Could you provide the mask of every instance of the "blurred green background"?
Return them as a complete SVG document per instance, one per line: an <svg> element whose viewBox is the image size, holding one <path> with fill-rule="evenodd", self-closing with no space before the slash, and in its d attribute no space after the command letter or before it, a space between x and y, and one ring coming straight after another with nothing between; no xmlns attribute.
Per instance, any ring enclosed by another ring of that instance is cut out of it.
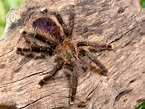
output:
<svg viewBox="0 0 145 109"><path fill-rule="evenodd" d="M17 8L21 3L25 1L26 0L0 0L0 38L2 36L5 26L5 22L6 24L5 20L5 16L7 12L10 12L8 11L12 8ZM137 108L135 109L145 109L145 102L144 102ZM140 0L140 4L141 3L145 3L145 0ZM143 6L141 4L139 5Z"/></svg>
<svg viewBox="0 0 145 109"><path fill-rule="evenodd" d="M4 31L5 23L5 16L7 12L10 12L8 11L12 8L17 8L21 3L25 1L26 0L0 0L0 37L1 37Z"/></svg>
<svg viewBox="0 0 145 109"><path fill-rule="evenodd" d="M145 102L144 102L137 108L135 109L145 109Z"/></svg>

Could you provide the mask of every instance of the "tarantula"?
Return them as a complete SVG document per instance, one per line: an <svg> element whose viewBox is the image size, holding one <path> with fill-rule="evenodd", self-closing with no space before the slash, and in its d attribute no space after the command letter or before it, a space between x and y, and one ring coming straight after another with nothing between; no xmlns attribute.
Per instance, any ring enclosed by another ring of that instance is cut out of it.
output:
<svg viewBox="0 0 145 109"><path fill-rule="evenodd" d="M93 55L93 52L98 52L104 50L111 50L112 46L108 44L99 44L95 42L82 41L75 44L73 42L72 38L72 34L74 23L75 13L74 9L74 5L71 5L70 12L69 21L68 25L65 24L60 14L56 12L51 12L46 9L41 10L40 13L43 14L40 18L34 20L32 24L32 25L35 31L32 33L24 31L21 31L22 37L24 37L26 42L28 46L23 48L19 47L16 48L16 53L26 56L34 58L42 58L48 55L55 58L55 62L57 63L54 67L50 72L47 73L50 74L46 76L37 84L41 87L49 80L60 70L63 68L68 70L68 71L72 73L69 73L70 91L70 104L74 103L76 92L78 75L76 69L76 68L81 66L84 72L85 70L86 72L86 68L84 68L82 63L80 62L86 59L82 57L86 57L89 59L97 65L101 71L102 76L103 75L107 75L108 71L106 67ZM87 46L87 49L83 48Z"/></svg>

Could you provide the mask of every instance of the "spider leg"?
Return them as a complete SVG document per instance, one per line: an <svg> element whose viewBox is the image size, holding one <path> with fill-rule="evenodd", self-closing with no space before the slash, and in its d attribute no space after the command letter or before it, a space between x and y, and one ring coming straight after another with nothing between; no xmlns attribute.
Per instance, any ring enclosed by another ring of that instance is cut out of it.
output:
<svg viewBox="0 0 145 109"><path fill-rule="evenodd" d="M92 70L95 70L95 72L99 72L101 74L105 76L107 76L108 71L106 67L91 53L89 51L86 51L87 50L81 49L79 50L79 58L80 60L85 59L81 57L87 57L92 61L100 68L100 70L99 69L94 69L94 67L92 65L91 68ZM101 70L101 71L100 71Z"/></svg>
<svg viewBox="0 0 145 109"><path fill-rule="evenodd" d="M65 73L69 79L70 89L70 99L69 103L72 104L73 104L75 99L77 87L78 76L76 66L69 64L65 64L65 66L64 66L67 70Z"/></svg>
<svg viewBox="0 0 145 109"><path fill-rule="evenodd" d="M33 41L29 38L33 36L33 34L29 33L29 34L25 31L23 29L21 30L20 31L21 37L23 37L24 38L27 45L30 46L32 42L30 41Z"/></svg>
<svg viewBox="0 0 145 109"><path fill-rule="evenodd" d="M68 26L65 24L60 14L55 12L54 14L58 21L62 26L63 29L66 36L71 36L73 30L74 24L75 13L74 8L74 4L71 4L69 8L69 21Z"/></svg>
<svg viewBox="0 0 145 109"><path fill-rule="evenodd" d="M49 49L49 47L39 46L32 46L29 48L23 48L17 47L16 51L18 54L22 52L47 52Z"/></svg>
<svg viewBox="0 0 145 109"><path fill-rule="evenodd" d="M40 88L49 80L61 69L64 63L64 60L62 58L58 57L55 59L55 62L57 62L57 65L55 66L54 67L49 73L48 71L49 75L45 76L42 80L40 80L38 84L39 88Z"/></svg>
<svg viewBox="0 0 145 109"><path fill-rule="evenodd" d="M78 79L77 72L75 71L73 71L70 79L71 90L70 91L70 104L74 104L73 103L75 99L76 92L77 88L77 83Z"/></svg>
<svg viewBox="0 0 145 109"><path fill-rule="evenodd" d="M54 14L58 21L61 25L63 29L66 36L70 35L68 34L70 33L68 28L64 22L60 14L55 12Z"/></svg>
<svg viewBox="0 0 145 109"><path fill-rule="evenodd" d="M92 52L98 52L106 50L112 50L113 49L112 45L108 44L103 44L93 43L85 41L81 42L78 42L77 45L79 47L88 46L89 47L88 50Z"/></svg>
<svg viewBox="0 0 145 109"><path fill-rule="evenodd" d="M44 55L48 53L50 55L52 55L53 51L53 48L48 45L41 40L36 37L35 36L34 38L35 34L25 32L27 31L22 30L20 32L22 37L24 37L26 42L28 45L28 46L29 47L25 48L16 47L16 51L17 53L28 57L39 58L44 57Z"/></svg>
<svg viewBox="0 0 145 109"><path fill-rule="evenodd" d="M17 47L16 50L17 55L18 54L25 55L23 56L34 58L34 59L43 58L45 57L45 54L41 52L42 53L37 53L36 55L36 53L31 51L31 48L21 48Z"/></svg>
<svg viewBox="0 0 145 109"><path fill-rule="evenodd" d="M36 34L29 33L23 30L20 31L21 34L21 36L25 38L27 44L29 44L29 46L31 46L35 44L35 46L39 46L39 44L36 43L41 43L41 45L44 45L44 46L49 46L50 48L54 48L56 46L51 42L47 39L45 37L41 36L38 34L35 33ZM51 47L50 46L51 46Z"/></svg>
<svg viewBox="0 0 145 109"><path fill-rule="evenodd" d="M101 73L102 75L106 76L108 72L107 68L94 56L89 52L98 52L106 50L112 50L113 49L112 45L108 44L101 44L93 43L85 41L81 42L79 42L77 43L77 47L89 46L87 47L89 47L88 50L86 50L82 48L79 49L79 58L84 57L82 56L86 56L92 61L102 70Z"/></svg>
<svg viewBox="0 0 145 109"><path fill-rule="evenodd" d="M94 56L90 53L88 52L87 51L86 55L89 59L95 63L102 71L101 72L102 75L107 76L108 71L106 67Z"/></svg>
<svg viewBox="0 0 145 109"><path fill-rule="evenodd" d="M72 34L72 33L74 26L75 12L74 6L76 6L74 4L70 4L70 8L69 6L70 11L69 14L70 14L69 19L69 27L70 31L69 36L73 35Z"/></svg>
<svg viewBox="0 0 145 109"><path fill-rule="evenodd" d="M48 53L50 56L52 52L50 48L50 47L39 46L33 45L31 47L27 48L23 48L17 47L16 49L16 53L19 54L29 57L36 58L34 59L38 58L42 58L46 56L44 55Z"/></svg>

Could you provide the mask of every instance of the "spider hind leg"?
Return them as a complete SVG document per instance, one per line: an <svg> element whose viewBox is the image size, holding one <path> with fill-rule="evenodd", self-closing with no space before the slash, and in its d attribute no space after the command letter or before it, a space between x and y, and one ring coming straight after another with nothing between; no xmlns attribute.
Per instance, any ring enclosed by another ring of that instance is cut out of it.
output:
<svg viewBox="0 0 145 109"><path fill-rule="evenodd" d="M48 72L49 75L46 75L43 79L39 81L38 86L40 88L48 81L61 69L64 63L64 60L62 58L58 57L55 59L55 62L58 64L55 66L54 67L51 71Z"/></svg>
<svg viewBox="0 0 145 109"><path fill-rule="evenodd" d="M70 87L70 91L69 95L70 97L69 104L72 104L70 105L74 104L76 94L78 81L78 73L76 68L77 67L71 64L65 64L64 68L65 67L66 68L66 72L65 73L68 78Z"/></svg>
<svg viewBox="0 0 145 109"><path fill-rule="evenodd" d="M69 7L69 20L68 18L69 22L68 25L65 24L60 14L56 12L54 14L58 21L61 25L63 29L65 34L67 37L71 37L74 26L75 12L74 8L74 4L70 4Z"/></svg>
<svg viewBox="0 0 145 109"><path fill-rule="evenodd" d="M108 71L106 67L94 56L90 53L87 53L87 57L97 65L101 70L101 72L100 73L105 76L106 76L108 75Z"/></svg>

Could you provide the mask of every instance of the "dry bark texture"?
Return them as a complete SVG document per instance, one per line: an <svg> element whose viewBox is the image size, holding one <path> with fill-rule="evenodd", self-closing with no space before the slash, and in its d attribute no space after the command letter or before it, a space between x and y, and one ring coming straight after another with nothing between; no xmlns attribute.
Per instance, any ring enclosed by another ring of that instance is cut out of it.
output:
<svg viewBox="0 0 145 109"><path fill-rule="evenodd" d="M3 37L0 41L0 104L7 105L15 105L21 109L75 109L79 108L80 103L85 102L86 106L81 109L133 109L145 100L145 10L141 8L137 0L78 0L74 1L64 0L28 0L17 9L11 10L7 16L7 24L6 31ZM90 71L85 74L80 75L78 81L77 93L75 103L73 106L69 106L68 102L69 98L69 86L66 78L62 71L59 72L52 81L49 81L47 85L40 89L37 88L37 83L44 77L46 72L52 69L55 63L54 64L49 56L43 59L30 59L16 53L14 48L18 45L18 40L20 40L20 35L19 31L24 28L28 30L31 30L29 18L33 12L36 13L42 8L45 7L51 10L59 12L63 17L63 18L66 23L68 22L69 6L70 2L75 2L75 12L76 14L74 31L72 36L78 40L85 40L102 42L111 44L114 46L114 50L110 51L106 51L102 53L96 54L96 55L100 60L109 70L109 75L105 77Z"/></svg>

